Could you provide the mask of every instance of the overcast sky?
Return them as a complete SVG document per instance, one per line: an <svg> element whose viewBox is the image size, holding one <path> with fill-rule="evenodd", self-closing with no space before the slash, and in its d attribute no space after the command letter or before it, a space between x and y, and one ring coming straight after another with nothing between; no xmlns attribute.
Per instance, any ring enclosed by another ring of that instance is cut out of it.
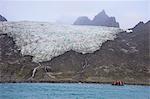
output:
<svg viewBox="0 0 150 99"><path fill-rule="evenodd" d="M117 21L120 23L120 27L123 28L128 28L132 27L140 21L144 21L145 22L149 20L150 18L150 1L148 0L128 0L124 1L120 0L108 0L104 1L100 0L99 1L93 0L76 0L78 1L72 0L66 0L68 1L60 0L55 1L49 0L19 0L0 0L0 14L7 18L8 21L20 21L24 20L35 21L44 21L55 22L59 23L72 24L78 16L87 16L92 19L95 15L104 9L106 13L110 16L115 16Z"/></svg>

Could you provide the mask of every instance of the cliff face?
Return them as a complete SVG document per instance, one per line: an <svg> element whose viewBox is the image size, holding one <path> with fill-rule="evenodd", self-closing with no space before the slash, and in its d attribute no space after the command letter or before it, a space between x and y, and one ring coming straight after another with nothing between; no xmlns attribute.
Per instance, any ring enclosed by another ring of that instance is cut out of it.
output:
<svg viewBox="0 0 150 99"><path fill-rule="evenodd" d="M86 25L101 26L116 27L119 27L119 23L117 22L116 21L115 17L110 17L106 14L104 10L103 11L96 15L93 20L91 20L87 17L81 17L77 18L77 19L74 23L74 25Z"/></svg>
<svg viewBox="0 0 150 99"><path fill-rule="evenodd" d="M7 21L6 18L0 15L0 21Z"/></svg>
<svg viewBox="0 0 150 99"><path fill-rule="evenodd" d="M149 43L150 33L149 28L150 24L150 20L149 22L145 23L139 25L139 24L132 28L133 33L122 32L118 34L116 39L112 41L108 41L104 43L103 44L100 50L98 50L93 53L87 54L83 54L73 51L72 50L65 53L64 54L54 58L50 61L43 62L39 63L36 63L32 62L32 56L22 56L16 45L12 38L5 34L1 34L0 37L0 81L2 82L17 81L75 81L102 82L111 82L114 80L122 80L126 82L141 83L149 84L150 66L149 67L150 62L149 49L150 44Z"/></svg>

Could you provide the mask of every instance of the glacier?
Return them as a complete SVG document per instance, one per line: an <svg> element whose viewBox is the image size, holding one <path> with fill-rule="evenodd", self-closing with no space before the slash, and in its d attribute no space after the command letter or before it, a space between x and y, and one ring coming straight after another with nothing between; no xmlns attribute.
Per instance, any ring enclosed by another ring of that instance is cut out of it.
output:
<svg viewBox="0 0 150 99"><path fill-rule="evenodd" d="M35 62L39 62L48 61L55 57L60 55L70 50L74 50L75 51L83 54L88 53L92 53L100 48L102 44L103 43L108 40L113 40L116 38L116 34L123 31L119 28L110 27L98 26L87 26L67 25L57 24L45 22L19 21L21 22L19 22L0 22L0 33L6 33L13 38L16 44L21 51L22 55L29 55L33 56L33 61Z"/></svg>

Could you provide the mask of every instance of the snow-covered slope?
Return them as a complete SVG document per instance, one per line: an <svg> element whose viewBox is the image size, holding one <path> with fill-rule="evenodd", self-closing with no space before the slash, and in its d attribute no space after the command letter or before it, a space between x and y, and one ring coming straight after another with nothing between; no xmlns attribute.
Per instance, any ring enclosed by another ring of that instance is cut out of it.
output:
<svg viewBox="0 0 150 99"><path fill-rule="evenodd" d="M16 44L21 51L22 55L30 55L34 56L33 61L35 62L39 62L51 60L52 58L62 54L66 52L67 51L72 50L83 53L91 53L97 50L101 47L102 43L108 40L112 40L116 37L115 35L123 30L116 28L109 27L93 26L82 26L66 25L62 25L54 24L43 22L33 22L23 21L21 22L0 22L0 30L2 33L6 33L14 38Z"/></svg>

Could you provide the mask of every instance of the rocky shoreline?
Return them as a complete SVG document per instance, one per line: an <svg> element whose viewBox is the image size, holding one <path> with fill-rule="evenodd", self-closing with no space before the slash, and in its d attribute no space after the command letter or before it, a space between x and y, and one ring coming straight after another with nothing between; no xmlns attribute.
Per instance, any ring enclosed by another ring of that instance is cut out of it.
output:
<svg viewBox="0 0 150 99"><path fill-rule="evenodd" d="M74 81L68 80L70 81L64 80L66 81L12 81L8 82L10 81L4 82L0 82L1 83L70 83L83 84L112 84L112 82L98 82L90 81L92 82L82 81ZM146 86L150 86L150 83L140 82L126 82L123 84L128 85L137 85Z"/></svg>

